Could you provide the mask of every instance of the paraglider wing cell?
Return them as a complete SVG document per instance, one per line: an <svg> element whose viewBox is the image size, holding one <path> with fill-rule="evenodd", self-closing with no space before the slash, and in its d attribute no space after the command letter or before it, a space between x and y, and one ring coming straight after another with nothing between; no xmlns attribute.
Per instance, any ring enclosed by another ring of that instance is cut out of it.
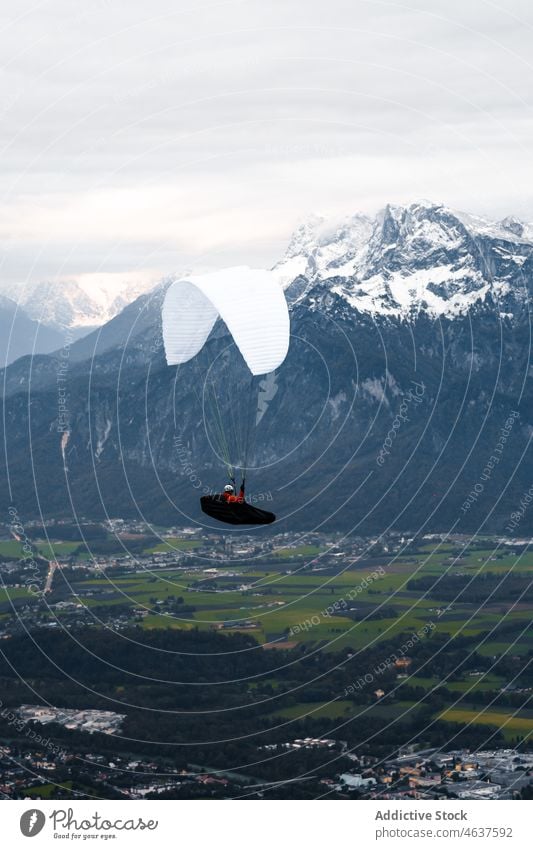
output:
<svg viewBox="0 0 533 849"><path fill-rule="evenodd" d="M180 281L170 286L165 297L162 316L164 341L167 361L170 366L184 363L196 356L205 344L218 317L218 311L198 287L187 281Z"/></svg>

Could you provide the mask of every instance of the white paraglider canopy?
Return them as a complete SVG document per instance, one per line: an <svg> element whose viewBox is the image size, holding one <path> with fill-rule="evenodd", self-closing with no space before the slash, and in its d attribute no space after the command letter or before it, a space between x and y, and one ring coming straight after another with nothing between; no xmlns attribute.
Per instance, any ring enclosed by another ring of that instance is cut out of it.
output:
<svg viewBox="0 0 533 849"><path fill-rule="evenodd" d="M192 275L171 284L166 294L162 312L164 345L168 365L183 364L196 356L205 344L218 317L224 321L252 374L257 375L267 374L280 366L288 352L290 333L288 308L283 291L277 279L270 271L236 267L198 276Z"/></svg>

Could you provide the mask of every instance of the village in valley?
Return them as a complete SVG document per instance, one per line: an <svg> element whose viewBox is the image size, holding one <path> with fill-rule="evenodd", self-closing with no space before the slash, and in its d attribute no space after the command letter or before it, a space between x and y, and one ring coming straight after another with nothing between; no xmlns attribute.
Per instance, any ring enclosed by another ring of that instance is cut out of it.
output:
<svg viewBox="0 0 533 849"><path fill-rule="evenodd" d="M229 641L263 659L252 677L243 676L238 698L250 714L251 743L246 746L246 758L288 768L219 768L191 745L184 755L128 753L126 742L137 722L130 706L135 689L119 672L115 687L110 677L99 695L82 697L63 681L50 689L57 701L31 701L31 669L27 669L28 687L17 685L0 709L0 737L3 783L0 791L9 798L59 798L66 793L88 794L93 783L111 798L270 796L283 786L299 799L307 793L344 798L516 798L533 791L533 711L529 710L533 681L527 671L533 643L527 609L516 600L533 569L530 541L433 535L418 539L393 532L384 537L343 537L339 534L216 534L185 527L155 529L138 522L118 519L74 528L60 521L5 528L0 543L3 582L0 594L0 639L7 656L22 657L20 645L37 636L54 647L65 634L87 647L110 631L153 647L193 637L211 641ZM315 667L320 686L308 683L310 666ZM496 581L501 588L496 603L490 596ZM114 695L104 710L104 696Z"/></svg>

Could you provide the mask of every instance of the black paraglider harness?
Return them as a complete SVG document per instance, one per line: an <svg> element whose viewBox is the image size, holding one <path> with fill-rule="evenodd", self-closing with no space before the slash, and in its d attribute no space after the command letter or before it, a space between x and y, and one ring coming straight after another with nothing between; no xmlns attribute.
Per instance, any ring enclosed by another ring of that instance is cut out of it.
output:
<svg viewBox="0 0 533 849"><path fill-rule="evenodd" d="M273 513L259 509L245 501L241 502L236 501L232 502L226 500L223 493L212 496L205 496L201 497L201 505L202 511L212 518L225 523L235 525L255 525L270 524L274 522L276 517ZM230 479L236 492L236 484L235 480L232 476ZM244 493L245 481L244 476L241 489Z"/></svg>

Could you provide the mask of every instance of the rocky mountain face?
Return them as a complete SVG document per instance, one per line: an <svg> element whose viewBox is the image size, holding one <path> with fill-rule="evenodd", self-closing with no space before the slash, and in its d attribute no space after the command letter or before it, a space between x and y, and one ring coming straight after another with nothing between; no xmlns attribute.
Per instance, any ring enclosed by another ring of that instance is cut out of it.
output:
<svg viewBox="0 0 533 849"><path fill-rule="evenodd" d="M221 418L238 432L249 414L258 422L251 451L250 494L279 513L278 529L319 527L378 533L390 527L413 531L498 531L520 535L532 533L533 514L519 505L530 485L530 442L533 431L529 309L533 253L532 230L511 217L494 225L432 204L386 208L373 221L359 214L333 226L316 217L297 230L282 261L275 268L292 308L292 340L287 362L267 381L256 380L252 394L237 351L220 322L200 359L178 370L166 367L161 341L160 308L167 281L132 304L104 328L52 357L23 358L4 372L5 454L2 460L2 508L14 503L21 515L143 516L151 521L184 525L199 520L198 495L223 485L225 465L217 455L216 424L204 393L206 371L218 387Z"/></svg>
<svg viewBox="0 0 533 849"><path fill-rule="evenodd" d="M429 203L418 203L405 208L388 206L373 221L358 215L329 230L321 219L313 218L297 231L283 260L276 267L282 280L293 285L294 298L301 299L321 280L329 291L340 295L355 311L379 316L412 319L422 312L435 318L460 316L489 299L501 313L515 315L527 308L532 269L533 228L510 217L494 224Z"/></svg>

